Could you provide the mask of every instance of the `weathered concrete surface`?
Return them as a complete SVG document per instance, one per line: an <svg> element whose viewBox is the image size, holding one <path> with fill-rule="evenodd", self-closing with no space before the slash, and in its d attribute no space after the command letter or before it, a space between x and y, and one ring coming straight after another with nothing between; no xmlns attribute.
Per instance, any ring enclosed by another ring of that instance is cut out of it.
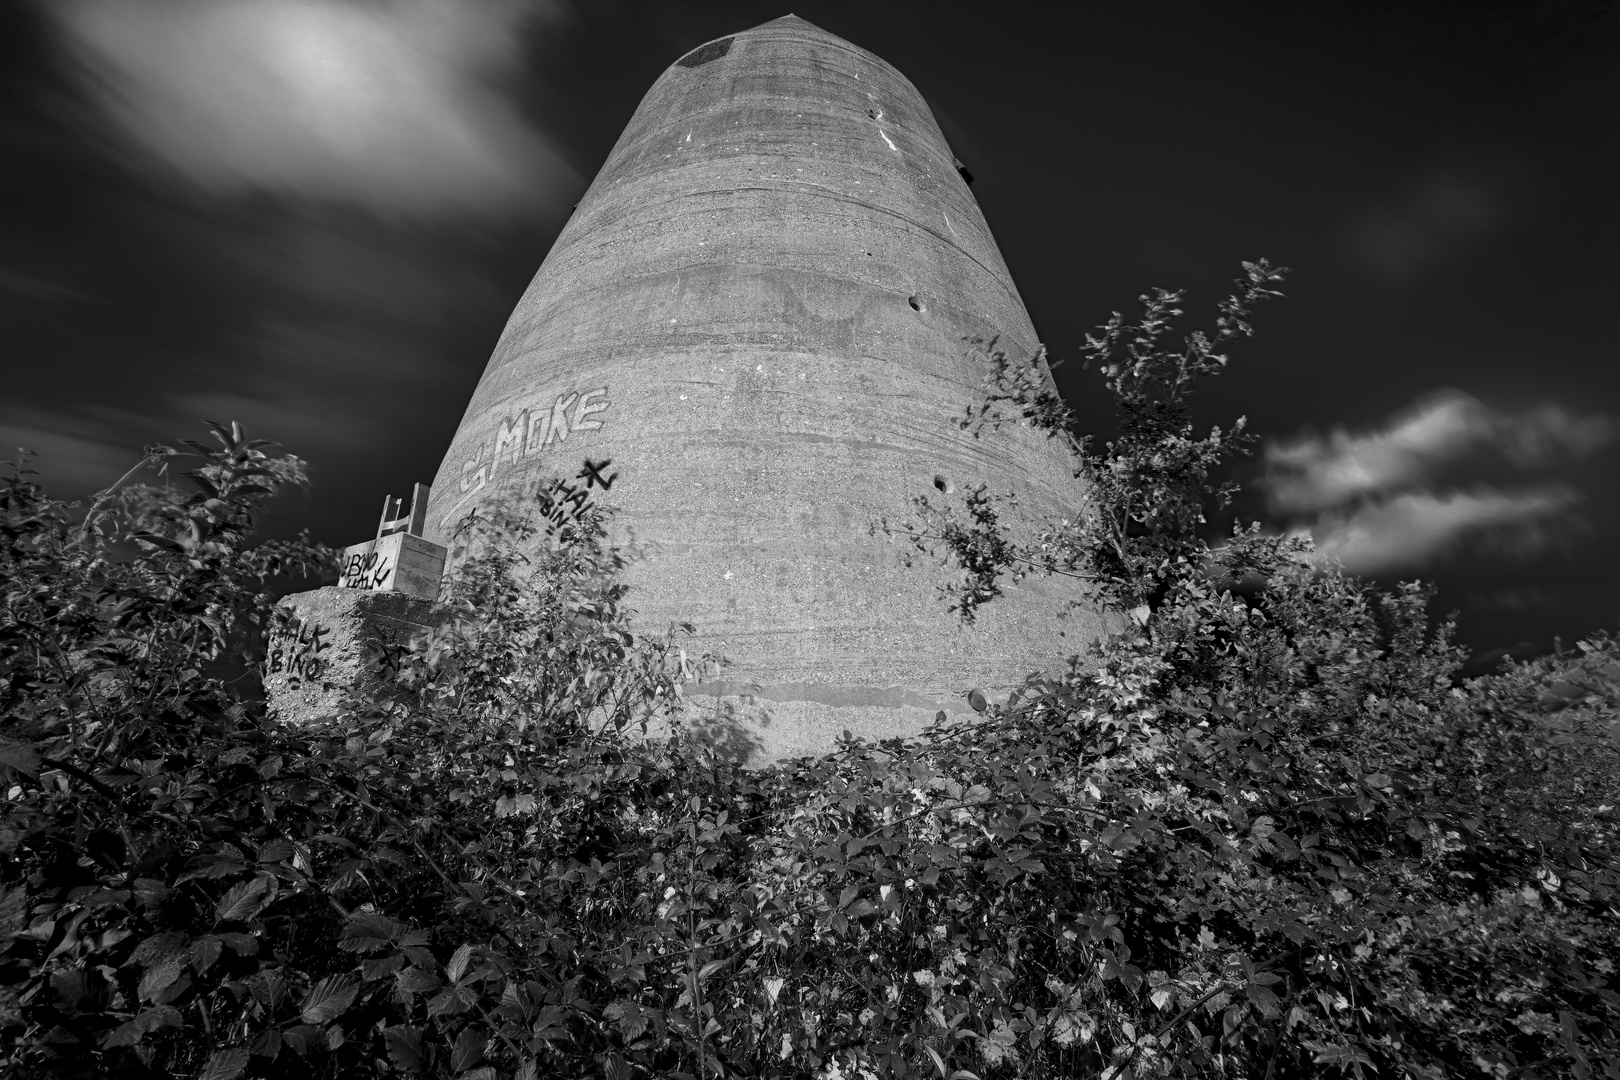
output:
<svg viewBox="0 0 1620 1080"><path fill-rule="evenodd" d="M704 46L673 64L651 88L509 320L434 482L425 536L448 546L456 520L500 491L534 490L545 476L575 477L585 463L611 459L616 481L594 497L620 507L619 532L643 558L628 575L640 624L652 631L688 619L700 630L692 649L724 653L732 667L696 696L745 720L766 758L826 750L844 728L874 738L916 731L939 711L963 711L968 687L1004 693L1031 672L1084 649L1101 622L1070 579L1030 582L984 610L975 626L959 626L936 593L948 574L934 565L903 566L904 545L869 533L877 519L905 520L913 495L937 498L936 475L960 492L980 483L1021 498L1020 530L1049 515L1078 513L1081 496L1060 446L1022 428L974 439L956 426L984 371L963 339L998 335L1012 354L1029 354L1038 341L1000 253L935 121L915 87L881 59L792 16Z"/></svg>
<svg viewBox="0 0 1620 1080"><path fill-rule="evenodd" d="M345 549L338 587L371 591L399 592L430 600L438 599L447 557L447 548L406 532L395 532Z"/></svg>
<svg viewBox="0 0 1620 1080"><path fill-rule="evenodd" d="M406 593L365 591L353 588L327 587L286 596L278 605L291 616L290 623L269 635L263 681L271 717L294 725L337 713L345 688L363 689L381 674L373 659L401 646L431 625L433 602Z"/></svg>

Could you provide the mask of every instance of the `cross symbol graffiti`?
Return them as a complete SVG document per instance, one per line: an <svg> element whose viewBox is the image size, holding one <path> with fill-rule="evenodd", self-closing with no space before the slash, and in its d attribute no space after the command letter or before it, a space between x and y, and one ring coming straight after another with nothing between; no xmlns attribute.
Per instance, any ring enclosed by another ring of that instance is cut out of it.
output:
<svg viewBox="0 0 1620 1080"><path fill-rule="evenodd" d="M612 484L617 478L617 472L605 477L601 474L612 464L611 459L606 459L600 463L593 463L588 457L584 459L584 466L575 478L585 479L587 491L593 484L605 490L610 489Z"/></svg>

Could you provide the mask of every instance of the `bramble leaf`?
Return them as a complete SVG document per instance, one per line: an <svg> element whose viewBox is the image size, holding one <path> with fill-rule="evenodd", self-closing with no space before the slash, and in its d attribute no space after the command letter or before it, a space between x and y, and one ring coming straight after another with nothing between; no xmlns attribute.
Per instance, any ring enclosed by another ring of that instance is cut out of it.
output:
<svg viewBox="0 0 1620 1080"><path fill-rule="evenodd" d="M387 1027L383 1031L389 1059L397 1068L407 1072L415 1072L424 1070L428 1064L423 1049L423 1032L421 1028L406 1026Z"/></svg>
<svg viewBox="0 0 1620 1080"><path fill-rule="evenodd" d="M32 744L0 739L0 768L17 772L32 777L38 777L41 767L40 756L37 747Z"/></svg>
<svg viewBox="0 0 1620 1080"><path fill-rule="evenodd" d="M450 1062L452 1073L461 1074L477 1065L482 1059L488 1040L487 1036L476 1027L470 1026L462 1029L453 1045Z"/></svg>
<svg viewBox="0 0 1620 1080"><path fill-rule="evenodd" d="M216 922L247 921L254 917L264 905L270 882L264 877L256 877L248 881L241 882L229 889L216 906Z"/></svg>
<svg viewBox="0 0 1620 1080"><path fill-rule="evenodd" d="M249 1050L245 1047L233 1047L216 1051L210 1058L198 1075L197 1080L233 1080L245 1070L250 1058Z"/></svg>
<svg viewBox="0 0 1620 1080"><path fill-rule="evenodd" d="M312 986L300 1004L300 1016L304 1023L316 1026L328 1024L346 1011L354 1001L359 989L354 975L346 974L324 978Z"/></svg>
<svg viewBox="0 0 1620 1080"><path fill-rule="evenodd" d="M399 930L399 924L387 917L368 912L360 911L352 914L344 928L338 946L346 951L361 953L376 952L391 945Z"/></svg>

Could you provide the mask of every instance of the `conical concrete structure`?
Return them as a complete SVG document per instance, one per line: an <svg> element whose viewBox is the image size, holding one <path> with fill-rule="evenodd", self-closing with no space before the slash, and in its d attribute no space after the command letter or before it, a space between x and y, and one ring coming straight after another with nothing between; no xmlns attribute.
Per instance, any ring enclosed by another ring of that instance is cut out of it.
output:
<svg viewBox="0 0 1620 1080"><path fill-rule="evenodd" d="M1103 621L1072 579L1026 581L962 626L937 591L951 573L870 529L879 519L906 520L914 495L955 503L976 484L1019 496L1021 530L1051 515L1076 514L1081 500L1065 449L1034 431L1016 427L974 438L957 426L986 368L964 339L997 337L1016 356L1038 345L1030 320L966 180L921 94L883 60L792 15L704 45L676 61L648 92L507 324L434 482L425 536L448 545L456 520L497 493L561 478L620 511L615 528L640 556L629 576L639 626L656 633L687 620L699 630L688 651L726 656L724 674L694 687L693 700L732 712L759 760L827 750L844 729L873 739L917 731L940 711L962 712L974 687L1002 697L1035 669L1050 669L1098 635Z"/></svg>

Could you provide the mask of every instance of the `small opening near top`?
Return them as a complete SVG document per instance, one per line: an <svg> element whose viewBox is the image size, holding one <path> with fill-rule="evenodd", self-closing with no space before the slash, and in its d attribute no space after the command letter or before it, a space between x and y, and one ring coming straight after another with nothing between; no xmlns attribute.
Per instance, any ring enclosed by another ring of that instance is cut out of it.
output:
<svg viewBox="0 0 1620 1080"><path fill-rule="evenodd" d="M688 68L694 68L720 58L727 54L734 38L728 37L700 46L679 59L676 65Z"/></svg>

